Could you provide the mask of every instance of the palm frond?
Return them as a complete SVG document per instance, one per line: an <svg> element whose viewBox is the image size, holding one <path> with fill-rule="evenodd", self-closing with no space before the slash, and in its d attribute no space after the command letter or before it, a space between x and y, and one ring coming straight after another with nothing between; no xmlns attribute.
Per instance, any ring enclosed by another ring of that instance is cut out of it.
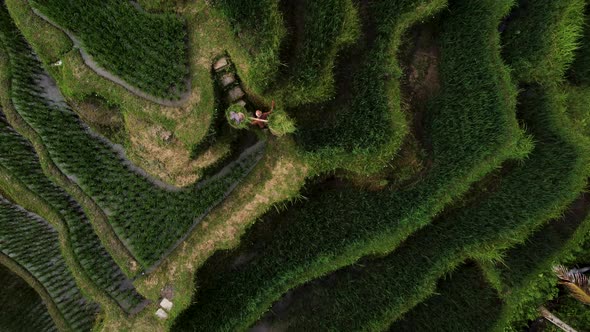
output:
<svg viewBox="0 0 590 332"><path fill-rule="evenodd" d="M569 270L563 266L560 265L553 268L554 272L559 279L560 284L564 285L570 292L573 297L585 304L590 305L590 283L588 277L581 273L574 270Z"/></svg>

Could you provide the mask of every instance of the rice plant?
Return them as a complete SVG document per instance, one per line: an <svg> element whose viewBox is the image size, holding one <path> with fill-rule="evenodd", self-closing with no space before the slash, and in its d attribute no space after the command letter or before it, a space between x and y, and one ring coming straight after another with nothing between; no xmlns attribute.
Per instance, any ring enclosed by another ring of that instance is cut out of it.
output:
<svg viewBox="0 0 590 332"><path fill-rule="evenodd" d="M128 83L148 93L161 98L177 99L187 90L188 60L186 41L187 35L184 23L175 14L150 14L133 6L130 1L106 0L75 1L69 0L55 0L45 1L33 0L30 4L61 27L71 32L82 42L82 46L93 58L96 62L107 70L120 77Z"/></svg>
<svg viewBox="0 0 590 332"><path fill-rule="evenodd" d="M0 201L0 251L4 256L13 261L29 273L46 291L68 328L75 331L90 331L94 323L95 316L99 308L95 303L89 302L78 288L72 275L60 252L58 239L56 231L44 220L12 204L1 196Z"/></svg>

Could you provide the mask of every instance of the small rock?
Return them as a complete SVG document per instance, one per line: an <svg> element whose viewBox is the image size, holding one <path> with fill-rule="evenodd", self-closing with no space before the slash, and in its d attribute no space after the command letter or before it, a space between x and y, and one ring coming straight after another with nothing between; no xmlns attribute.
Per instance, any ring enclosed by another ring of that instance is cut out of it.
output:
<svg viewBox="0 0 590 332"><path fill-rule="evenodd" d="M238 100L242 98L245 94L242 89L238 86L237 86L233 88L227 93L231 102L237 101Z"/></svg>
<svg viewBox="0 0 590 332"><path fill-rule="evenodd" d="M156 311L155 315L161 319L166 319L168 318L168 314L162 309L160 308Z"/></svg>
<svg viewBox="0 0 590 332"><path fill-rule="evenodd" d="M236 81L235 77L233 73L228 73L224 75L223 75L220 81L223 87L227 87L228 86Z"/></svg>
<svg viewBox="0 0 590 332"><path fill-rule="evenodd" d="M245 107L246 105L246 101L242 99L241 99L238 101L234 103L240 106Z"/></svg>
<svg viewBox="0 0 590 332"><path fill-rule="evenodd" d="M160 306L166 310L169 311L172 309L173 303L167 299L165 298L164 297L160 303Z"/></svg>
<svg viewBox="0 0 590 332"><path fill-rule="evenodd" d="M172 136L172 132L167 130L164 131L160 133L160 138L164 141L168 141Z"/></svg>
<svg viewBox="0 0 590 332"><path fill-rule="evenodd" d="M222 57L215 63L213 67L215 71L218 71L226 67L229 63L227 58L226 57Z"/></svg>

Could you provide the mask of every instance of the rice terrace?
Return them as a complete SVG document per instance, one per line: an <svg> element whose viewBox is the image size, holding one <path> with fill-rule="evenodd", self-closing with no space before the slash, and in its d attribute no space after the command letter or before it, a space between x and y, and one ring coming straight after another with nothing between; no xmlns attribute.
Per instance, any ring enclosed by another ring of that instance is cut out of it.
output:
<svg viewBox="0 0 590 332"><path fill-rule="evenodd" d="M470 331L590 332L590 19L590 0L0 0L0 332L107 331L229 331L273 332L292 331Z"/></svg>

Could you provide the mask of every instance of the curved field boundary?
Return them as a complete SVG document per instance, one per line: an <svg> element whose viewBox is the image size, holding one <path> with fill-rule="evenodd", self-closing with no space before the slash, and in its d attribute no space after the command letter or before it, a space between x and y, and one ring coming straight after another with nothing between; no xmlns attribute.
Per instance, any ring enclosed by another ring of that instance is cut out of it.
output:
<svg viewBox="0 0 590 332"><path fill-rule="evenodd" d="M11 78L6 75L10 73L8 59L1 61L2 67L2 85L5 89L5 93L1 95L4 113L10 125L31 142L39 158L41 166L45 175L54 181L59 186L63 188L83 207L84 211L89 218L96 233L106 248L117 263L128 276L134 276L138 271L138 264L131 254L118 238L108 223L107 217L94 201L84 194L84 192L72 181L62 173L52 161L46 148L43 144L41 138L37 132L26 123L14 109L12 103L7 94L11 87Z"/></svg>
<svg viewBox="0 0 590 332"><path fill-rule="evenodd" d="M77 286L60 252L57 232L43 219L1 198L0 203L0 222L1 252L23 268L41 284L67 324L68 330L79 331L87 331L91 329L94 323L95 315L99 308L95 303L91 303L86 300Z"/></svg>
<svg viewBox="0 0 590 332"><path fill-rule="evenodd" d="M459 268L446 278L437 284L436 294L410 311L399 321L395 323L389 328L390 332L442 331L451 332L487 331L494 323L500 313L501 301L495 289L486 280L481 270L471 264Z"/></svg>
<svg viewBox="0 0 590 332"><path fill-rule="evenodd" d="M340 268L353 264L361 257L374 254L386 254L392 251L413 232L425 226L449 203L466 192L471 184L477 181L508 159L519 157L528 151L528 143L518 126L515 114L516 94L507 70L500 58L497 25L511 3L507 2L485 3L496 10L473 10L481 15L469 20L478 28L477 33L461 29L450 31L448 45L443 54L446 91L437 102L431 124L434 144L433 148L434 164L429 175L414 187L401 191L365 192L327 190L269 221L272 231L264 230L264 235L257 235L257 224L242 241L242 246L225 257L221 263L218 259L206 265L197 276L198 288L195 303L177 320L175 328L213 331L246 329L260 317L278 298L291 289ZM234 269L236 263L244 260L239 255L252 258ZM442 6L441 2L429 2L430 5ZM458 73L462 74L461 80L454 79ZM208 301L197 301L201 297Z"/></svg>
<svg viewBox="0 0 590 332"><path fill-rule="evenodd" d="M323 1L301 0L281 0L281 8L289 29L288 36L283 43L281 54L284 64L268 94L273 95L273 99L282 100L282 104L288 108L303 104L324 102L332 97L335 93L334 70L338 55L341 50L353 44L360 36L360 25L357 8L351 0L335 0Z"/></svg>
<svg viewBox="0 0 590 332"><path fill-rule="evenodd" d="M142 296L137 293L131 282L125 275L102 245L91 224L78 204L61 189L45 176L39 160L29 142L21 136L6 123L4 119L0 119L0 186L14 200L26 209L40 215L51 223L58 231L63 255L80 285L85 285L86 290L102 304L119 305L127 312L134 313L141 309L146 303ZM12 107L6 94L0 94L0 104L5 104L8 109ZM8 92L10 88L5 76L0 74L0 85ZM1 64L0 70L6 70L5 64ZM116 301L112 303L105 295ZM85 266L81 267L81 262L85 262Z"/></svg>
<svg viewBox="0 0 590 332"><path fill-rule="evenodd" d="M297 122L304 124L295 134L296 139L302 147L301 155L312 164L318 173L327 172L337 169L344 169L361 174L374 173L382 169L395 156L409 132L408 120L402 110L400 81L402 73L398 58L403 34L413 25L442 10L447 1L425 1L423 6L413 6L406 2L395 4L387 4L379 2L362 2L358 12L362 19L363 33L355 45L349 47L354 50L352 58L343 57L336 70L343 77L338 77L337 95L334 100L316 105L308 105L290 110Z"/></svg>
<svg viewBox="0 0 590 332"><path fill-rule="evenodd" d="M357 329L382 329L434 292L436 281L466 260L475 258L487 261L498 258L502 249L510 248L528 239L531 233L552 217L557 218L584 188L590 171L587 166L590 162L589 140L578 133L566 116L563 92L553 85L560 80L562 73L557 74L546 86L530 86L521 96L525 124L530 128L537 143L535 148L527 160L502 178L500 186L482 200L444 217L415 234L396 251L385 258L363 262L360 268L347 268L324 280L317 286L312 286L292 307L287 323L295 327L329 329L350 328L351 321L362 322ZM586 206L585 211L554 220L538 232L532 242L522 246L522 251L534 252L539 259L544 255L545 270L534 268L532 273L524 272L526 280L522 285L529 285L542 272L547 272L547 264L576 244L587 231L590 224ZM494 329L504 330L521 310L536 311L536 305L524 305L510 299L520 299L529 304L532 287L524 290L513 289L519 295L509 296L507 306L499 316ZM570 206L577 209L585 199L583 195ZM530 269L530 253L523 261ZM347 317L334 318L345 312ZM537 24L546 24L540 19ZM550 43L552 39L547 37L546 42ZM497 275L497 284L502 279ZM312 308L308 303L316 303Z"/></svg>
<svg viewBox="0 0 590 332"><path fill-rule="evenodd" d="M579 46L578 40L583 31L585 0L566 0L562 1L542 0L522 1L519 7L515 10L507 25L503 35L504 45L503 54L508 64L513 68L515 76L520 82L558 85L562 82L568 68L574 60L574 52Z"/></svg>
<svg viewBox="0 0 590 332"><path fill-rule="evenodd" d="M157 261L144 271L148 274L156 270L169 255L174 251L190 236L201 221L215 208L229 196L240 183L256 166L262 159L264 155L264 150L266 146L266 142L260 140L258 143L245 150L238 158L238 159L230 163L212 177L198 184L197 188L202 187L215 180L229 174L236 167L242 168L245 170L245 174L238 180L232 183L227 189L223 196L216 202L210 205L201 215L196 218L190 227L181 238L162 255L162 258Z"/></svg>
<svg viewBox="0 0 590 332"><path fill-rule="evenodd" d="M9 257L0 252L0 264L25 281L41 298L53 322L59 331L72 331L62 314L47 291L39 281L25 269Z"/></svg>
<svg viewBox="0 0 590 332"><path fill-rule="evenodd" d="M0 330L5 331L18 331L25 325L32 330L39 332L58 332L57 328L52 319L47 306L36 290L29 285L25 280L6 267L0 264L0 295L0 300L4 305L0 314ZM4 261L1 257L0 261Z"/></svg>
<svg viewBox="0 0 590 332"><path fill-rule="evenodd" d="M570 210L561 220L555 220L540 229L527 240L527 242L506 252L501 264L491 267L489 273L499 284L501 288L501 296L504 301L501 318L496 327L496 331L505 331L510 328L516 329L527 326L529 321L539 317L538 310L556 290L557 280L551 277L553 273L552 267L562 263L572 253L579 249L590 233L590 198L589 194L583 194L574 205L574 209Z"/></svg>
<svg viewBox="0 0 590 332"><path fill-rule="evenodd" d="M235 42L242 46L248 53L250 57L242 59L248 64L239 68L239 74L243 80L246 89L258 95L263 95L279 72L280 62L279 56L281 43L286 33L282 15L279 9L279 0L214 0L210 2L230 23L234 31Z"/></svg>
<svg viewBox="0 0 590 332"><path fill-rule="evenodd" d="M91 297L103 307L108 306L120 316L124 315L115 308L121 307L126 313L133 315L142 310L149 302L137 293L131 282L122 272L106 251L94 233L91 225L84 225L88 220L75 220L81 224L77 226L77 230L73 231L69 226L76 226L69 222L46 200L37 192L33 190L19 179L14 177L5 167L0 165L0 188L8 194L10 198L27 210L39 215L49 222L57 230L62 255L78 284ZM46 192L51 200L52 194L61 195L56 192L51 193ZM77 241L72 240L74 235L78 237ZM86 262L86 267L82 266L80 262ZM119 296L126 293L127 296Z"/></svg>
<svg viewBox="0 0 590 332"><path fill-rule="evenodd" d="M77 39L73 33L55 23L32 6L31 9L36 15L55 27L64 32L71 40L75 48L79 50L85 64L90 68L98 75L111 81L123 87L127 90L136 95L147 100L164 106L173 107L180 107L186 104L189 100L191 93L191 83L188 79L185 87L186 91L181 94L179 100L167 100L150 95L135 87L125 81L102 67L95 61L94 61L92 56L86 52L82 46L81 42Z"/></svg>
<svg viewBox="0 0 590 332"><path fill-rule="evenodd" d="M228 190L233 188L251 168L244 167L244 163L237 163L224 177L215 177L204 185L198 185L176 192L172 192L156 187L149 181L129 168L110 146L88 134L88 130L64 103L56 101L54 93L59 93L38 84L43 76L43 71L29 47L19 34L6 35L12 42L7 44L11 63L14 69L12 97L16 110L39 136L41 145L47 145L47 151L51 158L69 178L93 198L108 217L110 224L107 232L115 232L133 255L141 264L143 268L149 268L164 257L162 255L177 243L203 214L228 194ZM250 162L257 163L256 158L246 158ZM80 197L72 194L80 202L84 201ZM18 124L12 124L19 130Z"/></svg>
<svg viewBox="0 0 590 332"><path fill-rule="evenodd" d="M386 328L415 306L433 294L438 280L468 259L492 260L500 257L500 252L528 239L532 231L539 228L551 218L558 218L570 205L584 188L589 174L587 166L590 161L589 142L562 123L564 119L563 107L541 89L539 94L534 94L523 101L523 112L527 113L527 126L532 129L537 145L523 165L516 168L502 178L498 188L470 205L441 218L414 234L395 251L385 257L361 262L358 267L350 267L339 271L307 290L306 294L292 304L294 311L289 313L289 322L294 329L301 328L324 330L378 330ZM588 228L583 225L586 215L582 214L577 218L569 220L572 230ZM556 219L550 223L558 225L564 220ZM306 303L315 303L312 308Z"/></svg>

